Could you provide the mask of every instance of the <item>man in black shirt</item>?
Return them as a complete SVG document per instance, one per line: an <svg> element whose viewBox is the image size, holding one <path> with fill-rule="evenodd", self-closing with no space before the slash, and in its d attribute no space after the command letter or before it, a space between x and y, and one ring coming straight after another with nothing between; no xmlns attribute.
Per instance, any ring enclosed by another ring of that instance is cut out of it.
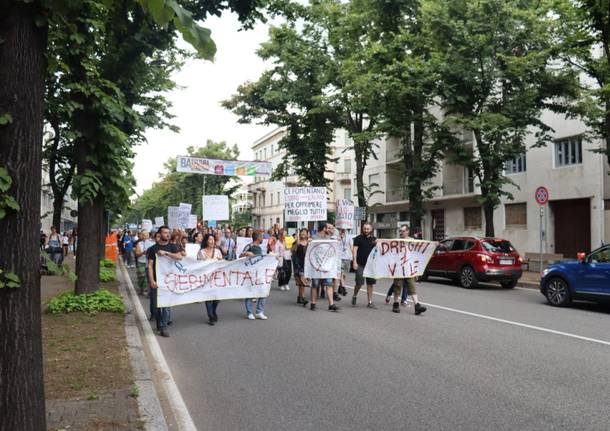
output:
<svg viewBox="0 0 610 431"><path fill-rule="evenodd" d="M169 319L169 310L167 307L157 308L157 290L158 286L156 280L156 269L155 265L157 256L166 256L176 260L181 260L186 254L182 248L176 244L170 243L170 230L168 226L161 226L158 231L160 235L157 243L150 247L147 251L147 257L148 261L147 265L149 285L151 292L150 298L151 302L151 309L156 310L155 313L157 328L161 336L169 337L167 330L167 323Z"/></svg>
<svg viewBox="0 0 610 431"><path fill-rule="evenodd" d="M353 294L352 301L352 306L356 306L357 296L360 289L365 282L367 286L368 308L376 309L376 307L373 303L373 291L376 280L373 278L366 278L362 275L370 253L376 247L376 238L372 235L373 231L372 223L368 223L363 224L361 234L357 236L353 239L352 254L354 256L353 267L356 272L356 283Z"/></svg>

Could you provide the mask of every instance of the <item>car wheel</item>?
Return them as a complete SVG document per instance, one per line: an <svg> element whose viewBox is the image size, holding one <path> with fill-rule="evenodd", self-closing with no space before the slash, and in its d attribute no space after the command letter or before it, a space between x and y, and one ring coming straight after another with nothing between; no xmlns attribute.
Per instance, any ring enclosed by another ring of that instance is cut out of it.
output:
<svg viewBox="0 0 610 431"><path fill-rule="evenodd" d="M569 305L571 301L569 287L567 282L562 278L558 277L554 277L547 280L546 286L545 295L549 304L560 307Z"/></svg>
<svg viewBox="0 0 610 431"><path fill-rule="evenodd" d="M501 282L501 286L505 289L510 289L514 288L517 284L518 280L509 280L511 281L507 281Z"/></svg>
<svg viewBox="0 0 610 431"><path fill-rule="evenodd" d="M478 284L478 281L476 277L474 270L471 266L464 266L461 270L459 279L461 287L468 289L476 288Z"/></svg>

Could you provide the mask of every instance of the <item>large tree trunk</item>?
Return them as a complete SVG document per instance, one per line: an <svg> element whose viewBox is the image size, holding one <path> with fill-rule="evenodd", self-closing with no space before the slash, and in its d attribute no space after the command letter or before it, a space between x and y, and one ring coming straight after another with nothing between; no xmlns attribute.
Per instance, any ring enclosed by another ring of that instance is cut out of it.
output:
<svg viewBox="0 0 610 431"><path fill-rule="evenodd" d="M21 280L19 288L0 288L0 430L38 431L46 429L42 357L39 244L41 176L41 158L45 65L46 27L35 25L35 17L43 15L37 3L2 1L0 5L0 116L10 112L12 123L0 126L0 166L5 167L14 182L8 193L15 197L20 207L18 212L9 209L4 219L0 220L0 236L4 244L0 249L0 263L2 270L15 273Z"/></svg>
<svg viewBox="0 0 610 431"><path fill-rule="evenodd" d="M409 212L410 229L412 234L422 231L422 218L424 214L423 203L422 184L431 174L425 171L424 162L422 159L423 155L424 137L424 127L423 108L415 109L413 125L413 147L410 156L410 169L411 175L407 174L408 186ZM405 153L405 164L407 164L407 158Z"/></svg>
<svg viewBox="0 0 610 431"><path fill-rule="evenodd" d="M98 260L105 259L105 237L107 233L107 219L108 215L104 208L105 206L105 199L102 205L100 219L100 224L98 242Z"/></svg>
<svg viewBox="0 0 610 431"><path fill-rule="evenodd" d="M79 202L78 209L79 231L78 230L79 240L76 262L76 273L78 277L75 290L76 294L82 294L95 292L99 286L99 254L100 220L103 209L103 199L99 194L91 203L83 203Z"/></svg>
<svg viewBox="0 0 610 431"><path fill-rule="evenodd" d="M484 203L483 208L485 219L485 237L495 237L495 230L493 216L494 218L494 205L490 203Z"/></svg>
<svg viewBox="0 0 610 431"><path fill-rule="evenodd" d="M53 208L53 212L52 225L55 226L58 232L61 230L61 217L63 206L63 197L59 198L58 196L54 195Z"/></svg>

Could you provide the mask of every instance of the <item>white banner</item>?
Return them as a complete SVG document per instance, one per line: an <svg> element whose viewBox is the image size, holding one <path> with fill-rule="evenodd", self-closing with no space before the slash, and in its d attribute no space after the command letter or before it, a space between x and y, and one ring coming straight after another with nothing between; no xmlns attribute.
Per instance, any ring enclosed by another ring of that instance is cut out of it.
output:
<svg viewBox="0 0 610 431"><path fill-rule="evenodd" d="M161 217L155 217L155 225L157 228L162 226L166 223L164 223L164 219L161 215Z"/></svg>
<svg viewBox="0 0 610 431"><path fill-rule="evenodd" d="M349 200L344 199L340 199L336 201L336 227L340 229L354 229L354 204Z"/></svg>
<svg viewBox="0 0 610 431"><path fill-rule="evenodd" d="M217 300L268 297L271 284L277 265L277 259L273 256L259 256L229 261L199 261L187 256L178 262L168 257L158 256L156 267L157 285L158 283L157 299L159 307L168 307L211 300Z"/></svg>
<svg viewBox="0 0 610 431"><path fill-rule="evenodd" d="M308 245L305 258L304 272L304 276L311 279L330 278L338 278L340 275L341 260L340 245L338 240L313 240Z"/></svg>
<svg viewBox="0 0 610 431"><path fill-rule="evenodd" d="M197 259L197 256L201 248L200 244L188 243L187 242L185 249L187 256Z"/></svg>
<svg viewBox="0 0 610 431"><path fill-rule="evenodd" d="M190 219L192 207L192 204L186 203L179 203L178 225L179 229L187 229L189 226Z"/></svg>
<svg viewBox="0 0 610 431"><path fill-rule="evenodd" d="M229 210L229 201L227 195L207 195L203 197L203 220L213 220L217 221L230 219Z"/></svg>
<svg viewBox="0 0 610 431"><path fill-rule="evenodd" d="M271 176L272 166L271 162L256 161L222 160L194 157L177 156L177 172L182 172L214 175L237 176Z"/></svg>
<svg viewBox="0 0 610 431"><path fill-rule="evenodd" d="M237 237L236 240L236 256L239 257L243 251L246 246L252 242L252 238L248 237ZM268 239L263 239L261 245L261 247L263 254L267 254L268 246Z"/></svg>
<svg viewBox="0 0 610 431"><path fill-rule="evenodd" d="M179 221L179 216L180 214L179 207L175 206L169 206L168 209L168 227L171 229L175 229L180 228Z"/></svg>
<svg viewBox="0 0 610 431"><path fill-rule="evenodd" d="M189 217L188 226L186 226L190 229L195 229L197 226L197 215L190 214Z"/></svg>
<svg viewBox="0 0 610 431"><path fill-rule="evenodd" d="M148 232L152 231L153 227L152 221L149 219L143 219L141 225L141 229Z"/></svg>
<svg viewBox="0 0 610 431"><path fill-rule="evenodd" d="M327 219L327 212L326 187L285 187L284 192L285 222L304 221L321 221Z"/></svg>
<svg viewBox="0 0 610 431"><path fill-rule="evenodd" d="M372 250L369 256L363 273L365 277L374 278L409 278L423 275L424 271L436 248L436 242L405 239L377 239L376 248Z"/></svg>

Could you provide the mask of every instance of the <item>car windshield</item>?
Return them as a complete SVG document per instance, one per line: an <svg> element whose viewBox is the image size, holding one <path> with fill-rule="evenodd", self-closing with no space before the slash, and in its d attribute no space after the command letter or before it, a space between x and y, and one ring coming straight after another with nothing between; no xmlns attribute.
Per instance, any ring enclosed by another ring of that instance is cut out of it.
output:
<svg viewBox="0 0 610 431"><path fill-rule="evenodd" d="M515 250L510 242L505 240L485 240L481 242L481 243L485 250L491 252L507 253L514 252Z"/></svg>

